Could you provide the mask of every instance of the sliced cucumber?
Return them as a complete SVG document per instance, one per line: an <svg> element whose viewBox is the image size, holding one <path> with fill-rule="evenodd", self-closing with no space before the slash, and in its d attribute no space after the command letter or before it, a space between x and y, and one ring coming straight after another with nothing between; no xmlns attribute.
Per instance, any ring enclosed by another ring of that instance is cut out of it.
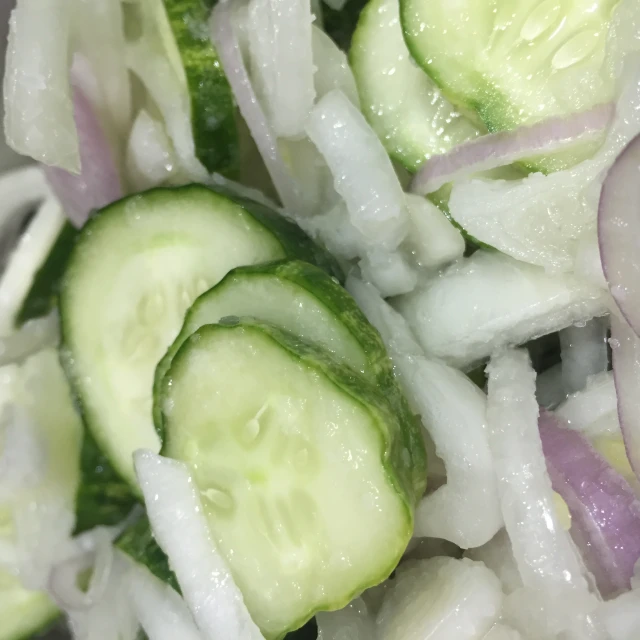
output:
<svg viewBox="0 0 640 640"><path fill-rule="evenodd" d="M61 615L47 594L40 592L28 591L21 587L17 579L10 574L0 570L0 640L24 640L43 630Z"/></svg>
<svg viewBox="0 0 640 640"><path fill-rule="evenodd" d="M198 298L187 314L180 333L156 368L153 394L158 397L165 376L175 355L187 338L202 326L216 323L228 316L250 316L272 324L301 338L323 347L339 361L355 370L383 389L401 422L406 446L411 455L416 500L424 493L426 482L426 460L421 431L395 381L392 365L378 332L373 328L350 295L335 281L319 268L301 261L289 261L264 266L244 267L233 270L216 286ZM162 413L160 404L154 404L154 420L157 428L162 432Z"/></svg>
<svg viewBox="0 0 640 640"><path fill-rule="evenodd" d="M60 301L63 341L62 355L69 378L81 404L85 420L99 448L122 478L137 491L131 453L141 447L159 451L160 444L152 422L152 385L155 366L178 333L186 310L197 296L215 284L233 267L289 257L317 258L326 264L334 263L296 227L265 207L246 200L234 200L198 184L174 189L158 189L124 199L98 212L83 229L75 245L61 284Z"/></svg>
<svg viewBox="0 0 640 640"><path fill-rule="evenodd" d="M235 324L203 326L188 339L174 357L158 401L162 403L166 432L163 454L190 464L215 544L226 559L253 618L268 639L280 638L309 619L317 610L341 608L357 593L382 581L394 569L412 533L414 503L410 455L404 444L401 424L390 410L380 390L348 368L338 364L327 352L267 324L242 319Z"/></svg>
<svg viewBox="0 0 640 640"><path fill-rule="evenodd" d="M465 109L475 111L490 131L507 130L555 116L583 111L594 105L612 99L614 85L604 61L609 21L618 0L516 0L500 3L493 0L401 0L401 19L407 44L414 58L452 101ZM535 159L535 167L546 171L555 170L576 162L595 148L589 143L574 153Z"/></svg>
<svg viewBox="0 0 640 640"><path fill-rule="evenodd" d="M411 171L415 171L430 156L445 152L455 145L479 135L479 129L458 111L441 93L440 89L412 60L402 36L399 11L399 0L371 0L361 15L352 43L349 56L356 80L364 114L382 141L390 155Z"/></svg>

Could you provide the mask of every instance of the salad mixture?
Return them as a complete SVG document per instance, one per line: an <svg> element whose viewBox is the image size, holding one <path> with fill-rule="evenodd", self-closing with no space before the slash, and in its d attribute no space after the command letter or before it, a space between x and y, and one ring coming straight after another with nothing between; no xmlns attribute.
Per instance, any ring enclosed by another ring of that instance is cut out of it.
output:
<svg viewBox="0 0 640 640"><path fill-rule="evenodd" d="M0 176L0 228L5 262L0 283L0 640L24 640L63 626L78 640L634 640L640 634L640 0L18 0L11 17L4 83L5 139L36 164Z"/></svg>

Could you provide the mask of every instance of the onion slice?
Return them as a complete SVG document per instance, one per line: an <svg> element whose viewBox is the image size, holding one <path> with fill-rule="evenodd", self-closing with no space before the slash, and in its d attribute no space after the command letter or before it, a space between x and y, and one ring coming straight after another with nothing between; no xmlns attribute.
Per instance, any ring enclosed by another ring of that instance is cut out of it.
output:
<svg viewBox="0 0 640 640"><path fill-rule="evenodd" d="M598 236L603 270L612 295L621 312L636 334L640 336L640 225L640 134L626 146L606 175L601 193L598 212Z"/></svg>
<svg viewBox="0 0 640 640"><path fill-rule="evenodd" d="M597 106L592 109L566 117L554 117L527 127L521 127L513 131L500 132L483 136L457 146L444 154L433 156L427 160L411 183L410 190L414 193L425 195L432 193L447 183L484 171L510 164L520 159L544 153L552 153L596 135L606 128L612 120L615 109L613 103L605 103Z"/></svg>
<svg viewBox="0 0 640 640"><path fill-rule="evenodd" d="M572 537L580 549L588 569L594 576L600 592L606 599L630 588L635 564L640 556L640 501L624 478L614 471L589 443L583 435L566 427L557 417L547 412L542 412L539 421L539 429L548 472L554 489L566 502L572 517Z"/></svg>
<svg viewBox="0 0 640 640"><path fill-rule="evenodd" d="M640 340L632 328L622 319L618 318L615 314L611 314L611 342L614 377L617 399L618 416L629 462L636 475L640 480Z"/></svg>
<svg viewBox="0 0 640 640"><path fill-rule="evenodd" d="M234 582L224 560L218 552L210 535L198 494L188 469L183 463L165 458L144 450L139 450L134 455L135 467L144 497L148 515L156 539L169 558L172 567L176 574L185 600L190 609L199 628L207 640L263 640L263 637L247 611L240 591Z"/></svg>
<svg viewBox="0 0 640 640"><path fill-rule="evenodd" d="M242 116L247 124L285 208L292 213L302 213L299 209L301 197L279 151L276 136L270 125L258 100L243 60L240 47L233 23L232 4L231 0L221 0L213 10L210 21L211 35Z"/></svg>
<svg viewBox="0 0 640 640"><path fill-rule="evenodd" d="M60 201L66 213L76 227L81 227L87 219L91 211L104 206L122 197L123 192L115 160L108 141L91 104L80 88L75 86L73 90L74 113L78 136L80 152L81 169L80 174L76 175L58 167L45 167L45 173L54 192Z"/></svg>

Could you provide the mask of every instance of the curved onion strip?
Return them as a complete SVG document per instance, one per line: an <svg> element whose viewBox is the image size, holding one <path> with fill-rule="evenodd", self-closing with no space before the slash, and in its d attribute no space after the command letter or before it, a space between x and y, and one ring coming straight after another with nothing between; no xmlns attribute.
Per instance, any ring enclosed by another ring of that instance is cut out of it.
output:
<svg viewBox="0 0 640 640"><path fill-rule="evenodd" d="M300 197L278 149L276 136L270 126L256 95L242 57L242 53L234 28L232 16L232 1L224 0L217 4L211 15L210 24L211 36L234 94L241 114L247 124L285 208L292 213L297 213Z"/></svg>
<svg viewBox="0 0 640 640"><path fill-rule="evenodd" d="M637 335L640 335L640 252L638 242L640 235L640 134L627 145L608 172L601 191L598 213L598 237L603 270L612 295L621 312Z"/></svg>
<svg viewBox="0 0 640 640"><path fill-rule="evenodd" d="M0 338L0 366L21 361L34 354L46 347L56 345L59 340L59 325L57 312L55 311L45 317L29 320L19 330L8 336Z"/></svg>
<svg viewBox="0 0 640 640"><path fill-rule="evenodd" d="M611 597L624 590L628 590L636 561L640 558L640 502L627 482L596 452L583 435L564 426L558 418L547 412L542 412L539 421L539 428L548 471L555 491L559 493L568 505L572 518L572 536L579 548L589 570L594 576L601 594L605 597Z"/></svg>
<svg viewBox="0 0 640 640"><path fill-rule="evenodd" d="M123 193L115 160L107 138L97 118L92 105L79 87L73 86L74 113L79 142L81 166L80 174L76 175L57 167L45 167L45 173L54 192L60 201L65 211L75 226L82 227L92 209L100 208L122 197Z"/></svg>
<svg viewBox="0 0 640 640"><path fill-rule="evenodd" d="M636 476L640 479L640 340L632 328L622 319L611 313L611 341L614 378L617 397L618 416L629 462Z"/></svg>
<svg viewBox="0 0 640 640"><path fill-rule="evenodd" d="M483 136L457 146L445 154L434 156L428 159L413 180L410 187L412 192L422 195L431 193L448 183L480 172L510 164L520 159L543 153L551 153L582 141L586 138L597 134L607 127L614 115L614 106L611 102L597 106L590 110L567 117L548 119L530 126Z"/></svg>
<svg viewBox="0 0 640 640"><path fill-rule="evenodd" d="M263 640L262 635L248 613L241 594L232 577L210 534L198 494L186 464L139 449L134 455L135 467L144 497L148 515L156 540L167 555L180 584L184 598L204 636L209 640Z"/></svg>

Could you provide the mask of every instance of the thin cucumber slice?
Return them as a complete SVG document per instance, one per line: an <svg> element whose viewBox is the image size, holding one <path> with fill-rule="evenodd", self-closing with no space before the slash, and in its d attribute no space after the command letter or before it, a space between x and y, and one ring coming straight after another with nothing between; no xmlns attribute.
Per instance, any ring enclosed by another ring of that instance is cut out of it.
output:
<svg viewBox="0 0 640 640"><path fill-rule="evenodd" d="M227 316L250 316L269 323L326 349L340 362L350 367L384 390L401 423L406 446L411 455L416 501L424 494L426 482L426 459L420 426L414 418L395 380L392 365L379 334L368 321L351 296L333 279L319 268L301 261L288 261L274 264L238 268L229 273L221 282L198 298L187 313L180 333L156 368L153 396L160 398L163 381L173 359L185 340L202 326L217 323ZM163 432L161 403L154 403L154 420L159 433Z"/></svg>
<svg viewBox="0 0 640 640"><path fill-rule="evenodd" d="M461 114L441 93L440 89L412 60L402 36L398 0L371 0L362 13L353 39L349 55L361 102L363 113L382 141L389 154L411 172L416 171L425 160L435 154L444 153L452 147L479 135L478 127Z"/></svg>
<svg viewBox="0 0 640 640"><path fill-rule="evenodd" d="M253 618L267 639L282 638L286 632L299 627L318 610L341 608L358 592L383 580L396 565L413 531L411 458L403 443L402 428L378 389L350 369L338 364L327 352L267 324L243 319L235 324L203 326L185 342L175 356L165 380L162 397L166 434L162 454L189 463L201 496L213 539L229 566Z"/></svg>
<svg viewBox="0 0 640 640"><path fill-rule="evenodd" d="M586 110L592 106L613 99L614 83L604 62L608 25L618 0L516 0L501 3L494 0L401 0L401 18L406 42L414 58L452 101L464 109L475 111L490 131L508 130L548 118ZM535 159L535 168L547 171L555 170L576 162L593 151L593 143L567 154Z"/></svg>
<svg viewBox="0 0 640 640"><path fill-rule="evenodd" d="M198 184L174 189L157 189L119 201L94 215L80 233L63 278L59 299L63 341L62 355L68 376L81 404L85 420L99 449L122 478L138 491L131 455L138 447L159 451L160 443L152 422L152 386L155 366L178 333L186 310L197 296L215 284L233 267L289 257L319 258L326 264L332 263L297 227L264 207L245 200L234 200Z"/></svg>
<svg viewBox="0 0 640 640"><path fill-rule="evenodd" d="M47 594L25 590L14 576L4 571L0 571L0 640L26 640L53 623L61 615Z"/></svg>

